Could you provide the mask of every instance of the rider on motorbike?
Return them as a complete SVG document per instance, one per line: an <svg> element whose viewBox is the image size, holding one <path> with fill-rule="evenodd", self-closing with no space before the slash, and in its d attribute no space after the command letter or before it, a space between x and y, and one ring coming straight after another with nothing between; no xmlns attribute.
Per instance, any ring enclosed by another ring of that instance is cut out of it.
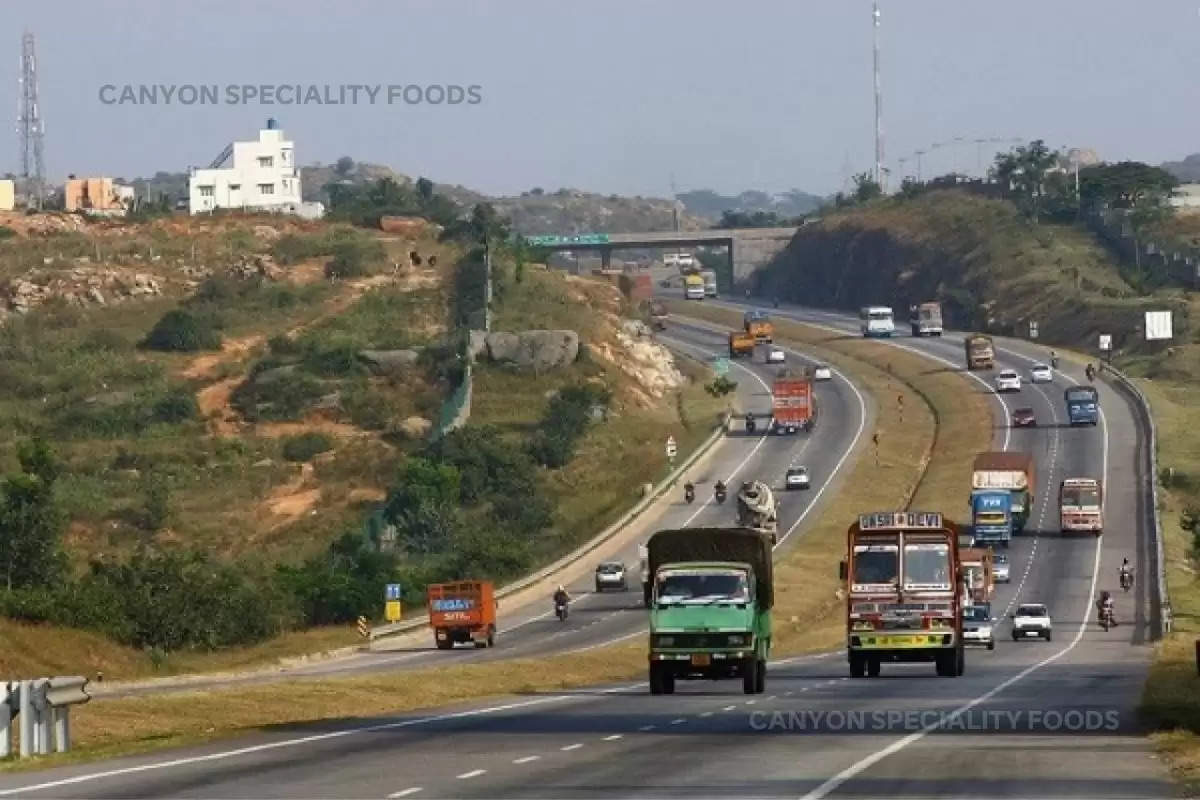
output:
<svg viewBox="0 0 1200 800"><path fill-rule="evenodd" d="M1124 558L1119 571L1121 583L1123 587L1127 580L1132 580L1133 574L1133 569L1127 558Z"/></svg>
<svg viewBox="0 0 1200 800"><path fill-rule="evenodd" d="M684 486L685 495L689 500L694 497L694 493L695 489L694 485L689 481Z"/></svg>
<svg viewBox="0 0 1200 800"><path fill-rule="evenodd" d="M1052 368L1057 368L1058 364L1058 357L1056 352L1052 349L1049 354L1050 362Z"/></svg>
<svg viewBox="0 0 1200 800"><path fill-rule="evenodd" d="M1107 614L1109 620L1115 624L1115 618L1113 612L1114 601L1108 590L1102 590L1097 606L1102 617Z"/></svg>
<svg viewBox="0 0 1200 800"><path fill-rule="evenodd" d="M722 495L726 494L726 486L723 481L718 479L714 486L714 494L718 495Z"/></svg>
<svg viewBox="0 0 1200 800"><path fill-rule="evenodd" d="M564 586L560 584L557 587L553 597L554 602L556 606L567 606L571 599Z"/></svg>
<svg viewBox="0 0 1200 800"><path fill-rule="evenodd" d="M1090 363L1088 363L1085 370L1086 376L1089 381L1093 381L1096 373L1094 366Z"/></svg>

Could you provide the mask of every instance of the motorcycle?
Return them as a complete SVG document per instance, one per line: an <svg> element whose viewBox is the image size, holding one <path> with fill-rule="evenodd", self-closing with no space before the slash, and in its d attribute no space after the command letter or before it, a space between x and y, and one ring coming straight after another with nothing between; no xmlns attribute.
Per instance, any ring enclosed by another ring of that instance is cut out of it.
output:
<svg viewBox="0 0 1200 800"><path fill-rule="evenodd" d="M714 498L718 504L723 504L726 500L726 490L722 488L718 488L714 490Z"/></svg>
<svg viewBox="0 0 1200 800"><path fill-rule="evenodd" d="M1129 592L1131 590L1133 583L1133 576L1131 572L1122 572L1120 578L1121 587L1125 592Z"/></svg>
<svg viewBox="0 0 1200 800"><path fill-rule="evenodd" d="M748 417L745 422L746 428L747 433L753 434L756 430L756 423L754 419Z"/></svg>
<svg viewBox="0 0 1200 800"><path fill-rule="evenodd" d="M1104 631L1108 631L1111 627L1116 627L1117 623L1116 623L1112 607L1110 606L1102 606L1100 613L1100 623Z"/></svg>
<svg viewBox="0 0 1200 800"><path fill-rule="evenodd" d="M556 602L555 607L555 611L556 615L560 621L566 621L568 614L568 604L564 602Z"/></svg>
<svg viewBox="0 0 1200 800"><path fill-rule="evenodd" d="M1085 371L1086 377L1089 382L1094 382L1095 377L1096 373L1095 369L1089 364Z"/></svg>
<svg viewBox="0 0 1200 800"><path fill-rule="evenodd" d="M1059 361L1057 355L1050 357L1051 367L1057 370Z"/></svg>

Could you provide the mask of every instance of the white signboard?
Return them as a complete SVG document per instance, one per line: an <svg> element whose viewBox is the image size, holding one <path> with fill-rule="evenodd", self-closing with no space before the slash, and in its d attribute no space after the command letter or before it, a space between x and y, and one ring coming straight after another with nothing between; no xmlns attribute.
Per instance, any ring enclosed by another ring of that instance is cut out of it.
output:
<svg viewBox="0 0 1200 800"><path fill-rule="evenodd" d="M975 471L972 477L972 488L977 489L998 489L1021 490L1027 488L1027 479L1025 473L1020 471Z"/></svg>
<svg viewBox="0 0 1200 800"><path fill-rule="evenodd" d="M1102 351L1111 351L1112 347L1112 337L1108 334L1099 334L1099 349Z"/></svg>
<svg viewBox="0 0 1200 800"><path fill-rule="evenodd" d="M1173 338L1172 321L1172 311L1155 311L1153 312L1145 312L1145 339L1150 340L1165 340Z"/></svg>
<svg viewBox="0 0 1200 800"><path fill-rule="evenodd" d="M668 436L666 443L666 454L669 459L675 458L677 451L676 441L673 436Z"/></svg>

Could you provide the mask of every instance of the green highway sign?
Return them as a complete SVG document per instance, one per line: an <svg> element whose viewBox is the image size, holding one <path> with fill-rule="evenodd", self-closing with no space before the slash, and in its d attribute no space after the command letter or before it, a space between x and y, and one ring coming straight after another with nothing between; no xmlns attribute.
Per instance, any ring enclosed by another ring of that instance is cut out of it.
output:
<svg viewBox="0 0 1200 800"><path fill-rule="evenodd" d="M526 242L533 246L560 246L606 244L610 242L610 237L606 234L582 234L571 236L548 235L530 236L525 237Z"/></svg>
<svg viewBox="0 0 1200 800"><path fill-rule="evenodd" d="M730 368L730 364L728 359L724 357L718 357L713 360L712 368L715 374L721 377L727 376Z"/></svg>

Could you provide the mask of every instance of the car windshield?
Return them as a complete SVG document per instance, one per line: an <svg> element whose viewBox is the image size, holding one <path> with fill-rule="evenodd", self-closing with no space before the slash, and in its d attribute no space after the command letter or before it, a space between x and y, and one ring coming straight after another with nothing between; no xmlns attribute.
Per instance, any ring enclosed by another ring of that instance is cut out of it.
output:
<svg viewBox="0 0 1200 800"><path fill-rule="evenodd" d="M1016 373L1011 371L1004 371L999 374L999 378L1006 379L1011 379L1017 377Z"/></svg>
<svg viewBox="0 0 1200 800"><path fill-rule="evenodd" d="M994 554L994 564L999 565L1006 565L1009 563L1008 556L1003 554Z"/></svg>
<svg viewBox="0 0 1200 800"><path fill-rule="evenodd" d="M806 469L802 467L792 467L794 468L789 468L788 473L789 476L801 476L806 474Z"/></svg>
<svg viewBox="0 0 1200 800"><path fill-rule="evenodd" d="M748 588L745 574L731 572L721 573L668 573L660 577L657 586L658 599L660 603L695 603L724 601L745 602L748 598Z"/></svg>
<svg viewBox="0 0 1200 800"><path fill-rule="evenodd" d="M1014 413L1018 416L1033 416L1034 413L1032 408L1018 408Z"/></svg>
<svg viewBox="0 0 1200 800"><path fill-rule="evenodd" d="M1020 617L1043 617L1047 615L1045 606L1039 605L1023 605L1018 608L1016 615Z"/></svg>
<svg viewBox="0 0 1200 800"><path fill-rule="evenodd" d="M1032 371L1039 372L1044 372L1049 371L1049 366L1042 364L1035 364Z"/></svg>
<svg viewBox="0 0 1200 800"><path fill-rule="evenodd" d="M987 608L983 606L968 606L964 608L964 621L979 622L985 622L989 621L989 612Z"/></svg>
<svg viewBox="0 0 1200 800"><path fill-rule="evenodd" d="M623 570L623 565L617 564L603 564L598 567L598 571L602 573L617 573Z"/></svg>

